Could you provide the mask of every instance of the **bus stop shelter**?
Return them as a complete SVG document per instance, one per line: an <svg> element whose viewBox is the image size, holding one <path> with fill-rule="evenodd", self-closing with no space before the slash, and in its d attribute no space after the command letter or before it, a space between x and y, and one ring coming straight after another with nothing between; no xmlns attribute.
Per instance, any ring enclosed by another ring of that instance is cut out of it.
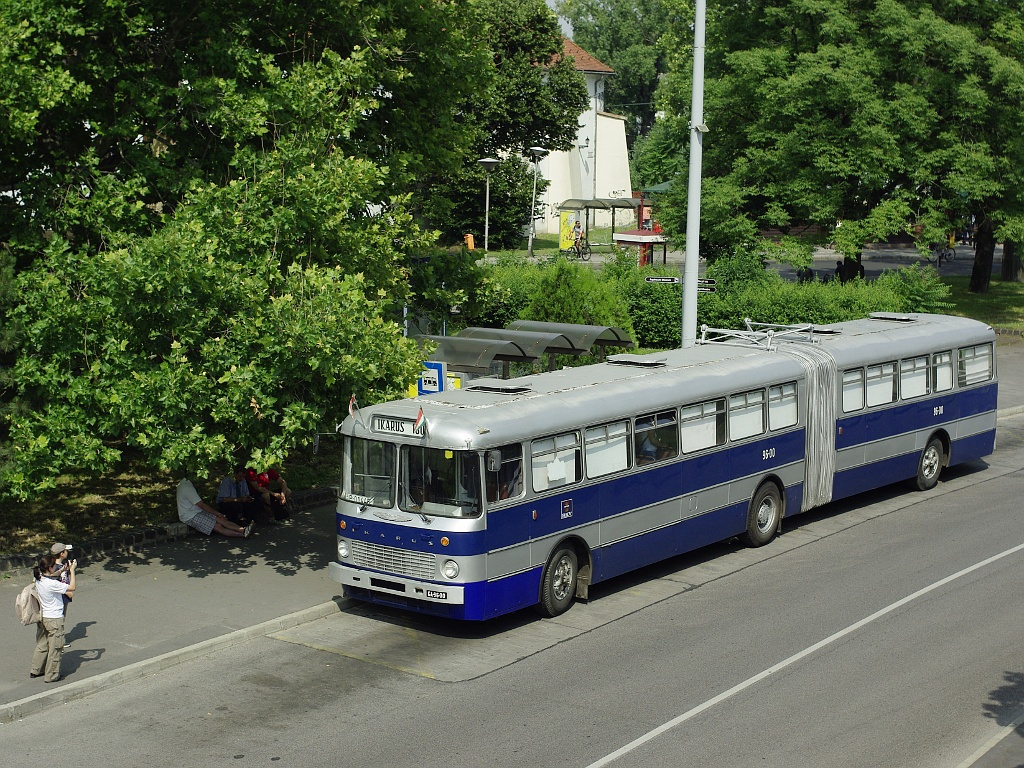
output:
<svg viewBox="0 0 1024 768"><path fill-rule="evenodd" d="M438 346L430 359L446 363L449 371L480 375L488 375L494 362L502 363L502 378L509 378L510 362L534 363L547 354L549 371L555 367L558 353L577 356L589 353L596 346L603 357L606 346L632 347L633 342L623 330L615 327L527 321L515 321L504 329L474 327L466 328L456 336L421 335L416 338L435 342Z"/></svg>
<svg viewBox="0 0 1024 768"><path fill-rule="evenodd" d="M589 241L589 210L610 210L612 219L612 233L615 229L615 210L620 209L636 209L639 203L635 198L605 198L577 199L573 198L563 201L559 206L559 211L576 210L581 210L585 211L586 231ZM591 243L591 245L612 245L612 243Z"/></svg>

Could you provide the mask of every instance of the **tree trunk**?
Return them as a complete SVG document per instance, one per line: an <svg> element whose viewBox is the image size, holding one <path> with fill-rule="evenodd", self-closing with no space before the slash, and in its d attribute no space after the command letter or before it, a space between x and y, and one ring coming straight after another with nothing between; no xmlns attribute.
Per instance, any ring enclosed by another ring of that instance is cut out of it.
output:
<svg viewBox="0 0 1024 768"><path fill-rule="evenodd" d="M979 223L975 241L976 252L968 290L973 293L987 293L989 288L995 247L995 240L992 220L986 215Z"/></svg>
<svg viewBox="0 0 1024 768"><path fill-rule="evenodd" d="M1024 260L1022 260L1022 252L1017 242L1012 240L1006 240L1004 244L1000 279L1005 282L1024 282Z"/></svg>

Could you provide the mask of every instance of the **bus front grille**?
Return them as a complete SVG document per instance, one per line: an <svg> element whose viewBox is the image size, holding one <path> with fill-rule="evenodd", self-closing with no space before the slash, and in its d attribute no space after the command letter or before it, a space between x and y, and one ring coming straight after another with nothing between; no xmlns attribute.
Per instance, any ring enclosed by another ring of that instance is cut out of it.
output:
<svg viewBox="0 0 1024 768"><path fill-rule="evenodd" d="M417 552L352 540L352 551L351 560L355 565L389 573L415 578L434 579L436 575L434 554Z"/></svg>

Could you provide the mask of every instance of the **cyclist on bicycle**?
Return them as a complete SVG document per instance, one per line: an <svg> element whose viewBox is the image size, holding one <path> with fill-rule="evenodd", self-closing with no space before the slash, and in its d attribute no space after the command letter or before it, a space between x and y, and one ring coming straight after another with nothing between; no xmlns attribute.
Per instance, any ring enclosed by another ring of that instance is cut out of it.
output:
<svg viewBox="0 0 1024 768"><path fill-rule="evenodd" d="M573 245L578 248L583 237L582 227L580 221L577 220L574 224L572 232L573 240Z"/></svg>

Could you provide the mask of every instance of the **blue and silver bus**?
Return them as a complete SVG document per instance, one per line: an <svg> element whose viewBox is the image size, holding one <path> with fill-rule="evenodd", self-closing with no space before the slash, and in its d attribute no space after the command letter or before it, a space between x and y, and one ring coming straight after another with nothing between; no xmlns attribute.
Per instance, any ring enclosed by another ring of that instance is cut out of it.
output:
<svg viewBox="0 0 1024 768"><path fill-rule="evenodd" d="M480 621L534 605L546 617L562 613L593 584L660 560L735 536L752 546L766 545L778 532L783 518L895 481L908 480L925 492L935 486L944 467L984 457L995 449L997 387L994 330L981 322L948 316L875 314L869 318L836 324L780 327L749 324L745 331L704 330L696 346L658 353L614 355L602 363L506 379L477 378L461 389L356 410L339 428L344 437L343 476L336 517L337 557L329 572L350 597L446 617Z"/></svg>

